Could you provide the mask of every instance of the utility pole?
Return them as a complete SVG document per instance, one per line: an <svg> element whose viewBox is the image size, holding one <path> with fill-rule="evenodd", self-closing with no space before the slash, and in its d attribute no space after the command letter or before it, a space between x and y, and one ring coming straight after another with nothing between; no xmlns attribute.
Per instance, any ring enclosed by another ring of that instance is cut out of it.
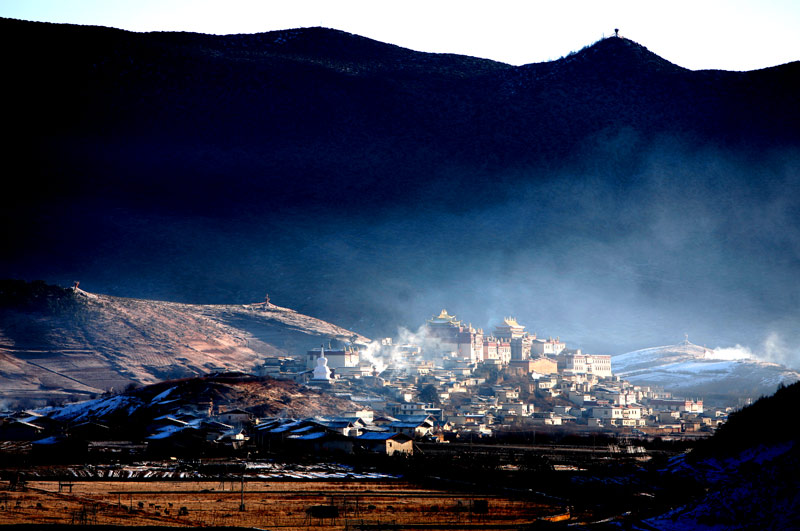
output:
<svg viewBox="0 0 800 531"><path fill-rule="evenodd" d="M244 513L245 509L245 506L243 497L244 491L244 473L243 471L241 477L240 502L239 511Z"/></svg>

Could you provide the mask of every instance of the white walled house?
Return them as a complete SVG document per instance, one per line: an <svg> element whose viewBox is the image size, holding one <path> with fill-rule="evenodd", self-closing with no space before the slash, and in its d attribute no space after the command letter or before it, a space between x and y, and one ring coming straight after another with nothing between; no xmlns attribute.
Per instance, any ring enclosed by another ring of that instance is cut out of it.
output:
<svg viewBox="0 0 800 531"><path fill-rule="evenodd" d="M537 355L541 356L546 355L556 355L562 352L566 347L565 343L561 342L559 338L553 339L554 338L544 339L535 338L531 342L530 351L532 356Z"/></svg>
<svg viewBox="0 0 800 531"><path fill-rule="evenodd" d="M601 406L599 407L593 407L591 410L591 417L600 419L605 420L623 419L623 408L615 406Z"/></svg>
<svg viewBox="0 0 800 531"><path fill-rule="evenodd" d="M327 366L332 369L337 369L343 367L358 367L360 358L359 351L349 346L339 349L333 349L320 347L307 351L306 358L306 367L312 369L316 367L318 358L322 355L328 360Z"/></svg>

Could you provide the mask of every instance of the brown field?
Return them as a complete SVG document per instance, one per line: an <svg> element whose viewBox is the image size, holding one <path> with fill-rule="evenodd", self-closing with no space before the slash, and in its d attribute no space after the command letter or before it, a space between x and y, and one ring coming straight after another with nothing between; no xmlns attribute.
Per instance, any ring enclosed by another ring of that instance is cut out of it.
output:
<svg viewBox="0 0 800 531"><path fill-rule="evenodd" d="M9 491L7 483L0 483L0 524L88 524L134 526L176 526L183 527L236 526L291 530L312 528L341 529L377 528L392 524L404 526L423 525L426 529L451 528L499 529L509 528L543 519L559 518L566 510L562 507L497 496L481 496L420 488L404 481L285 481L275 482L245 481L243 494L241 482L113 481L75 481L71 487L62 485L59 493L59 481L30 481L25 491ZM337 507L340 515L335 519L323 519L307 516L307 508L323 505Z"/></svg>

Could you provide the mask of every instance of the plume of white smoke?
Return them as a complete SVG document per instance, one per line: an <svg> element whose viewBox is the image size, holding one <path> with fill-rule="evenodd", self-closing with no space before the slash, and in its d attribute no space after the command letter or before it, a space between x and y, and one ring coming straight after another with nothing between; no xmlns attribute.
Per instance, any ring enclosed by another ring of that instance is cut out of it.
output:
<svg viewBox="0 0 800 531"><path fill-rule="evenodd" d="M798 363L797 356L778 333L773 331L768 334L762 345L762 359L797 369Z"/></svg>
<svg viewBox="0 0 800 531"><path fill-rule="evenodd" d="M382 351L382 344L380 340L375 340L367 345L366 349L360 351L359 355L362 361L367 361L373 366L378 373L383 372L387 366Z"/></svg>
<svg viewBox="0 0 800 531"><path fill-rule="evenodd" d="M374 341L368 345L366 349L361 352L361 359L371 362L379 373L389 368L402 371L409 368L412 362L416 360L424 360L428 361L438 359L433 355L442 351L441 339L429 335L427 325L422 325L415 331L403 327L399 327L395 337L389 338L391 342ZM417 356L415 347L418 347L421 354Z"/></svg>
<svg viewBox="0 0 800 531"><path fill-rule="evenodd" d="M707 359L722 360L735 360L750 359L754 357L754 356L750 348L738 344L733 347L718 347L712 350L707 351L705 357Z"/></svg>
<svg viewBox="0 0 800 531"><path fill-rule="evenodd" d="M766 337L758 349L754 350L747 346L737 345L733 347L718 347L706 353L705 359L732 360L750 359L770 362L779 364L796 369L799 365L795 351L788 346L779 333L772 331Z"/></svg>

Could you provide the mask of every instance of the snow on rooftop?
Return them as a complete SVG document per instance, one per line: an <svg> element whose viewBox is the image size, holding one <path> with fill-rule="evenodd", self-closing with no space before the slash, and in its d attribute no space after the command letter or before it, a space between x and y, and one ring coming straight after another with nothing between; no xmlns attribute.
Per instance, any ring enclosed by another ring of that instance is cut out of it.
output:
<svg viewBox="0 0 800 531"><path fill-rule="evenodd" d="M63 442L63 437L51 436L46 438L38 440L33 442L33 444L40 445L54 445Z"/></svg>
<svg viewBox="0 0 800 531"><path fill-rule="evenodd" d="M184 429L185 426L175 426L169 425L164 427L153 434L145 438L151 440L156 440L163 439L167 438Z"/></svg>
<svg viewBox="0 0 800 531"><path fill-rule="evenodd" d="M364 433L356 438L362 440L387 440L394 437L404 437L403 435L398 433L392 432L386 432L370 431Z"/></svg>
<svg viewBox="0 0 800 531"><path fill-rule="evenodd" d="M127 395L116 395L116 396L101 398L67 405L59 409L55 409L52 418L57 419L69 419L75 421L86 420L103 416L110 413L127 407L129 414L143 404L139 398Z"/></svg>
<svg viewBox="0 0 800 531"><path fill-rule="evenodd" d="M290 435L289 438L296 440L314 440L319 439L325 436L325 432L312 432L312 433L300 435Z"/></svg>
<svg viewBox="0 0 800 531"><path fill-rule="evenodd" d="M175 388L176 387L171 387L154 397L151 401L151 403L157 403L159 402L168 396Z"/></svg>

